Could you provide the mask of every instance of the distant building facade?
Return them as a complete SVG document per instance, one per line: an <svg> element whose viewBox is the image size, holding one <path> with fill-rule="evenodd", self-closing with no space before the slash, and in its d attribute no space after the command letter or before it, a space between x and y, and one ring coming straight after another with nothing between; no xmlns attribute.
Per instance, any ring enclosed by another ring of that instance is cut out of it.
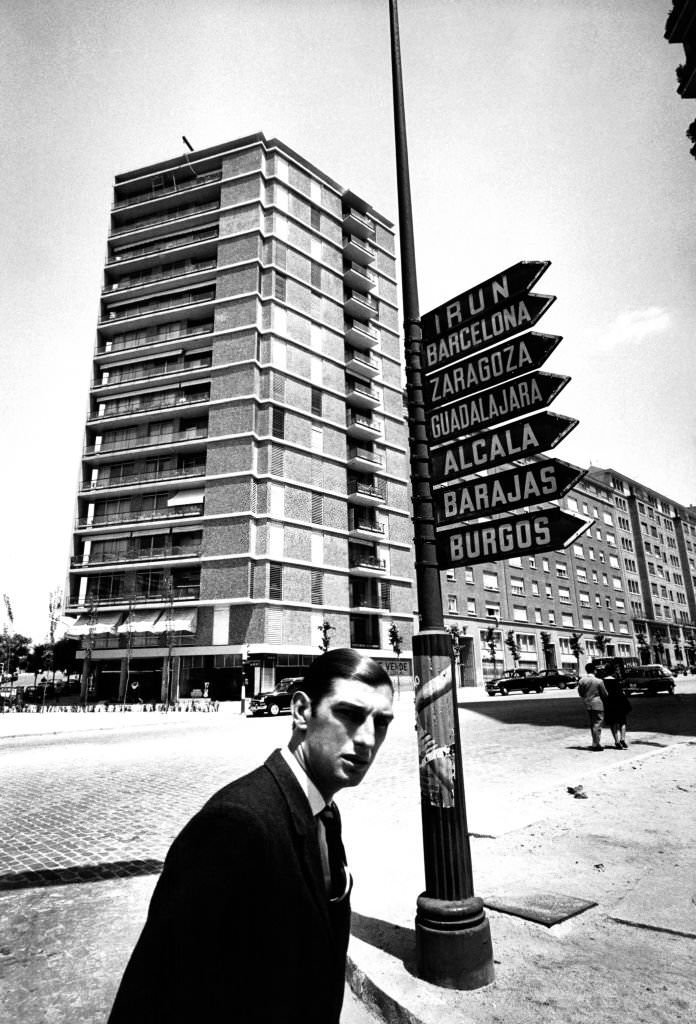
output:
<svg viewBox="0 0 696 1024"><path fill-rule="evenodd" d="M82 639L85 684L98 699L123 699L132 689L145 699L170 700L206 692L223 696L271 688L278 679L298 674L316 655L325 634L332 646L354 646L409 676L414 597L407 451L393 225L363 200L280 142L259 134L118 175L115 180L68 585L68 611L77 615L69 632ZM393 623L403 639L398 665L388 636Z"/></svg>

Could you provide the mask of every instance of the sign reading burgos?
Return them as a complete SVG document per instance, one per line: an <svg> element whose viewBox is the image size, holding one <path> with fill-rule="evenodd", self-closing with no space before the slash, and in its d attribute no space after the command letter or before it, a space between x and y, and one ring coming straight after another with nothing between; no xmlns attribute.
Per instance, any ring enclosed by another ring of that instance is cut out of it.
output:
<svg viewBox="0 0 696 1024"><path fill-rule="evenodd" d="M562 511L558 506L464 526L459 526L447 532L438 531L436 542L439 568L454 568L565 548L569 545L589 527L591 521Z"/></svg>

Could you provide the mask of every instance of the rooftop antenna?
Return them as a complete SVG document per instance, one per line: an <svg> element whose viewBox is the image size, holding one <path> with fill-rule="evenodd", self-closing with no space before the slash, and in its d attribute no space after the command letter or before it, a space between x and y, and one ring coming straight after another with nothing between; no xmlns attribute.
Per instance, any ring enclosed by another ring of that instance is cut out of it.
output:
<svg viewBox="0 0 696 1024"><path fill-rule="evenodd" d="M186 146L188 147L189 151L193 152L194 148L191 144L187 138L187 137L182 135L182 139Z"/></svg>

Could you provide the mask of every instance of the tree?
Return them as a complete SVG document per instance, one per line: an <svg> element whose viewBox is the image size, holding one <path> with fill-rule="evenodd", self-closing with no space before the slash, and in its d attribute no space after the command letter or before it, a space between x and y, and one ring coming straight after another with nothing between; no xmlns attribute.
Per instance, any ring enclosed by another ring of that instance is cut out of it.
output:
<svg viewBox="0 0 696 1024"><path fill-rule="evenodd" d="M581 642L582 634L573 631L569 639L570 647L572 653L576 660L578 676L580 673L580 661L581 657L584 652L584 648Z"/></svg>
<svg viewBox="0 0 696 1024"><path fill-rule="evenodd" d="M19 667L25 665L30 653L31 643L30 638L18 633L10 633L5 626L2 638L2 660L4 663L4 670L9 674Z"/></svg>
<svg viewBox="0 0 696 1024"><path fill-rule="evenodd" d="M597 647L601 656L605 655L607 643L607 639L604 633L599 631L594 634L594 640Z"/></svg>
<svg viewBox="0 0 696 1024"><path fill-rule="evenodd" d="M321 634L321 638L319 646L319 650L323 653L325 653L329 650L331 641L331 634L335 633L335 628L329 623L328 619L324 619L318 628Z"/></svg>
<svg viewBox="0 0 696 1024"><path fill-rule="evenodd" d="M519 647L515 638L513 630L509 630L506 635L505 644L510 652L515 666L518 664L520 657Z"/></svg>
<svg viewBox="0 0 696 1024"><path fill-rule="evenodd" d="M397 694L400 695L400 671L399 658L402 651L403 638L394 622L392 622L388 634L389 641L397 661Z"/></svg>
<svg viewBox="0 0 696 1024"><path fill-rule="evenodd" d="M496 619L495 626L491 625L488 627L485 636L484 641L489 651L489 655L491 660L494 674L495 674L495 668L497 648L497 638L495 630L498 624Z"/></svg>
<svg viewBox="0 0 696 1024"><path fill-rule="evenodd" d="M54 665L56 670L62 672L66 677L74 673L77 669L76 655L80 645L78 640L68 637L64 637L57 641L53 647Z"/></svg>
<svg viewBox="0 0 696 1024"><path fill-rule="evenodd" d="M649 658L649 644L646 635L644 625L642 622L636 622L634 626L635 637L641 660L644 664Z"/></svg>
<svg viewBox="0 0 696 1024"><path fill-rule="evenodd" d="M554 648L551 639L551 634L546 631L540 631L540 637L545 664L546 668L550 668L555 667L551 663L551 654Z"/></svg>
<svg viewBox="0 0 696 1024"><path fill-rule="evenodd" d="M667 637L663 629L656 629L654 636L655 640L654 645L655 654L659 663L662 663L665 651L665 646L664 642Z"/></svg>

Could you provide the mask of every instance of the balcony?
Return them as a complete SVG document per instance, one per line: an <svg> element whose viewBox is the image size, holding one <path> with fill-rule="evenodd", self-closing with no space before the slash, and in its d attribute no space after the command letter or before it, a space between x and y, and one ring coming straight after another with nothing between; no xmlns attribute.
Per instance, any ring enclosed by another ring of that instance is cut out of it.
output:
<svg viewBox="0 0 696 1024"><path fill-rule="evenodd" d="M360 263L352 262L345 262L343 272L344 284L349 288L364 292L369 292L375 289L377 285L377 278L373 273Z"/></svg>
<svg viewBox="0 0 696 1024"><path fill-rule="evenodd" d="M130 304L126 306L109 309L107 315L102 317L99 321L99 326L121 320L131 319L152 314L207 302L214 302L216 295L215 286L192 292L183 292L152 299L144 302Z"/></svg>
<svg viewBox="0 0 696 1024"><path fill-rule="evenodd" d="M199 501L190 504L147 509L129 510L100 514L96 513L91 517L79 517L76 523L76 529L101 529L105 527L140 522L154 522L162 520L166 520L199 517L203 515L204 507L203 502Z"/></svg>
<svg viewBox="0 0 696 1024"><path fill-rule="evenodd" d="M349 568L354 575L359 575L368 577L383 575L386 570L386 561L370 554L351 553L349 557Z"/></svg>
<svg viewBox="0 0 696 1024"><path fill-rule="evenodd" d="M220 228L216 226L199 230L195 230L168 237L164 237L145 243L129 246L123 246L113 251L106 261L107 266L123 263L197 244L218 238Z"/></svg>
<svg viewBox="0 0 696 1024"><path fill-rule="evenodd" d="M349 373L369 379L373 379L379 375L381 368L378 362L368 353L366 353L346 347L345 349L346 369Z"/></svg>
<svg viewBox="0 0 696 1024"><path fill-rule="evenodd" d="M382 470L384 461L382 457L371 450L356 446L349 446L347 456L347 467L353 471L370 473Z"/></svg>
<svg viewBox="0 0 696 1024"><path fill-rule="evenodd" d="M208 184L221 181L223 171L215 171L205 174L196 176L193 180L183 183L157 187L153 185L150 189L131 195L115 201L112 206L113 212L146 202L159 199L163 197L190 191Z"/></svg>
<svg viewBox="0 0 696 1024"><path fill-rule="evenodd" d="M344 321L344 332L346 340L352 344L355 348L362 350L369 350L374 348L379 345L380 339L380 335L378 330L368 325L352 319L348 319Z"/></svg>
<svg viewBox="0 0 696 1024"><path fill-rule="evenodd" d="M187 393L179 391L161 394L149 397L145 396L126 399L104 403L99 413L90 415L88 423L92 425L98 422L136 416L153 412L165 411L177 408L196 406L210 402L209 388L204 391Z"/></svg>
<svg viewBox="0 0 696 1024"><path fill-rule="evenodd" d="M350 437L363 440L375 440L381 436L382 429L380 424L373 421L371 417L365 416L355 413L351 413L347 418L347 432Z"/></svg>
<svg viewBox="0 0 696 1024"><path fill-rule="evenodd" d="M81 483L80 492L92 492L96 490L101 490L127 488L142 484L156 482L175 482L179 480L205 476L206 466L203 461L200 465L186 467L179 469L159 470L121 475L113 477L107 475L104 479L86 480Z"/></svg>
<svg viewBox="0 0 696 1024"><path fill-rule="evenodd" d="M386 485L384 481L380 481L376 483L369 483L358 480L349 479L347 487L348 500L352 503L367 506L375 507L384 503L386 495Z"/></svg>
<svg viewBox="0 0 696 1024"><path fill-rule="evenodd" d="M147 328L109 337L101 338L97 355L106 355L168 342L181 341L214 332L214 321L201 322L188 325L186 320L172 324L166 324L159 328Z"/></svg>
<svg viewBox="0 0 696 1024"><path fill-rule="evenodd" d="M364 320L377 317L378 313L377 302L369 295L358 290L352 290L348 291L344 290L344 310L349 316L358 318Z"/></svg>
<svg viewBox="0 0 696 1024"><path fill-rule="evenodd" d="M126 594L122 592L109 595L92 594L88 593L86 599L86 604L97 606L110 605L141 604L149 602L163 602L167 604L171 602L200 600L200 584L195 585L174 586L171 590L165 589L154 590L140 594ZM79 606L71 602L70 607L74 609Z"/></svg>
<svg viewBox="0 0 696 1024"><path fill-rule="evenodd" d="M361 514L355 510L350 510L348 528L350 533L361 536L365 536L373 538L383 536L385 532L385 528L383 524L365 514Z"/></svg>
<svg viewBox="0 0 696 1024"><path fill-rule="evenodd" d="M188 260L162 268L128 274L109 284L105 285L102 291L102 295L107 296L122 291L156 285L163 281L174 280L216 269L217 265L217 258L197 260Z"/></svg>
<svg viewBox="0 0 696 1024"><path fill-rule="evenodd" d="M166 445L171 445L194 441L206 440L208 431L207 427L197 427L160 434L155 436L118 439L103 441L99 444L84 446L84 456L96 456L110 454L117 452L138 450Z"/></svg>
<svg viewBox="0 0 696 1024"><path fill-rule="evenodd" d="M93 389L118 385L201 369L209 369L212 365L212 353L206 353L198 358L192 359L180 359L176 358L169 360L164 359L143 364L133 368L112 371L106 370L102 372L102 381L93 385Z"/></svg>
<svg viewBox="0 0 696 1024"><path fill-rule="evenodd" d="M170 561L177 561L200 558L202 551L202 546L173 545L169 544L149 550L145 550L130 546L75 556L71 559L71 568L80 568L137 562Z"/></svg>
<svg viewBox="0 0 696 1024"><path fill-rule="evenodd" d="M346 380L346 400L351 406L371 410L375 409L380 405L381 399L381 395L373 388L371 384L354 380Z"/></svg>
<svg viewBox="0 0 696 1024"><path fill-rule="evenodd" d="M111 233L111 237L115 238L148 228L171 223L219 210L221 204L217 199L206 203L198 204L187 204L159 214L155 214L136 219L128 223L114 228Z"/></svg>
<svg viewBox="0 0 696 1024"><path fill-rule="evenodd" d="M374 221L366 214L354 208L349 208L343 212L343 228L344 234L349 234L364 240L370 239L374 239L376 232Z"/></svg>
<svg viewBox="0 0 696 1024"><path fill-rule="evenodd" d="M92 649L97 650L103 649L118 650L124 653L128 650L143 648L169 648L170 641L166 633L154 635L131 633L130 642L127 632L117 636L98 636L93 638L93 645ZM175 632L171 633L171 646L178 647L197 644L198 640L195 634Z"/></svg>
<svg viewBox="0 0 696 1024"><path fill-rule="evenodd" d="M368 242L354 234L343 236L343 254L345 260L366 266L374 262L376 258L376 254L374 249Z"/></svg>

